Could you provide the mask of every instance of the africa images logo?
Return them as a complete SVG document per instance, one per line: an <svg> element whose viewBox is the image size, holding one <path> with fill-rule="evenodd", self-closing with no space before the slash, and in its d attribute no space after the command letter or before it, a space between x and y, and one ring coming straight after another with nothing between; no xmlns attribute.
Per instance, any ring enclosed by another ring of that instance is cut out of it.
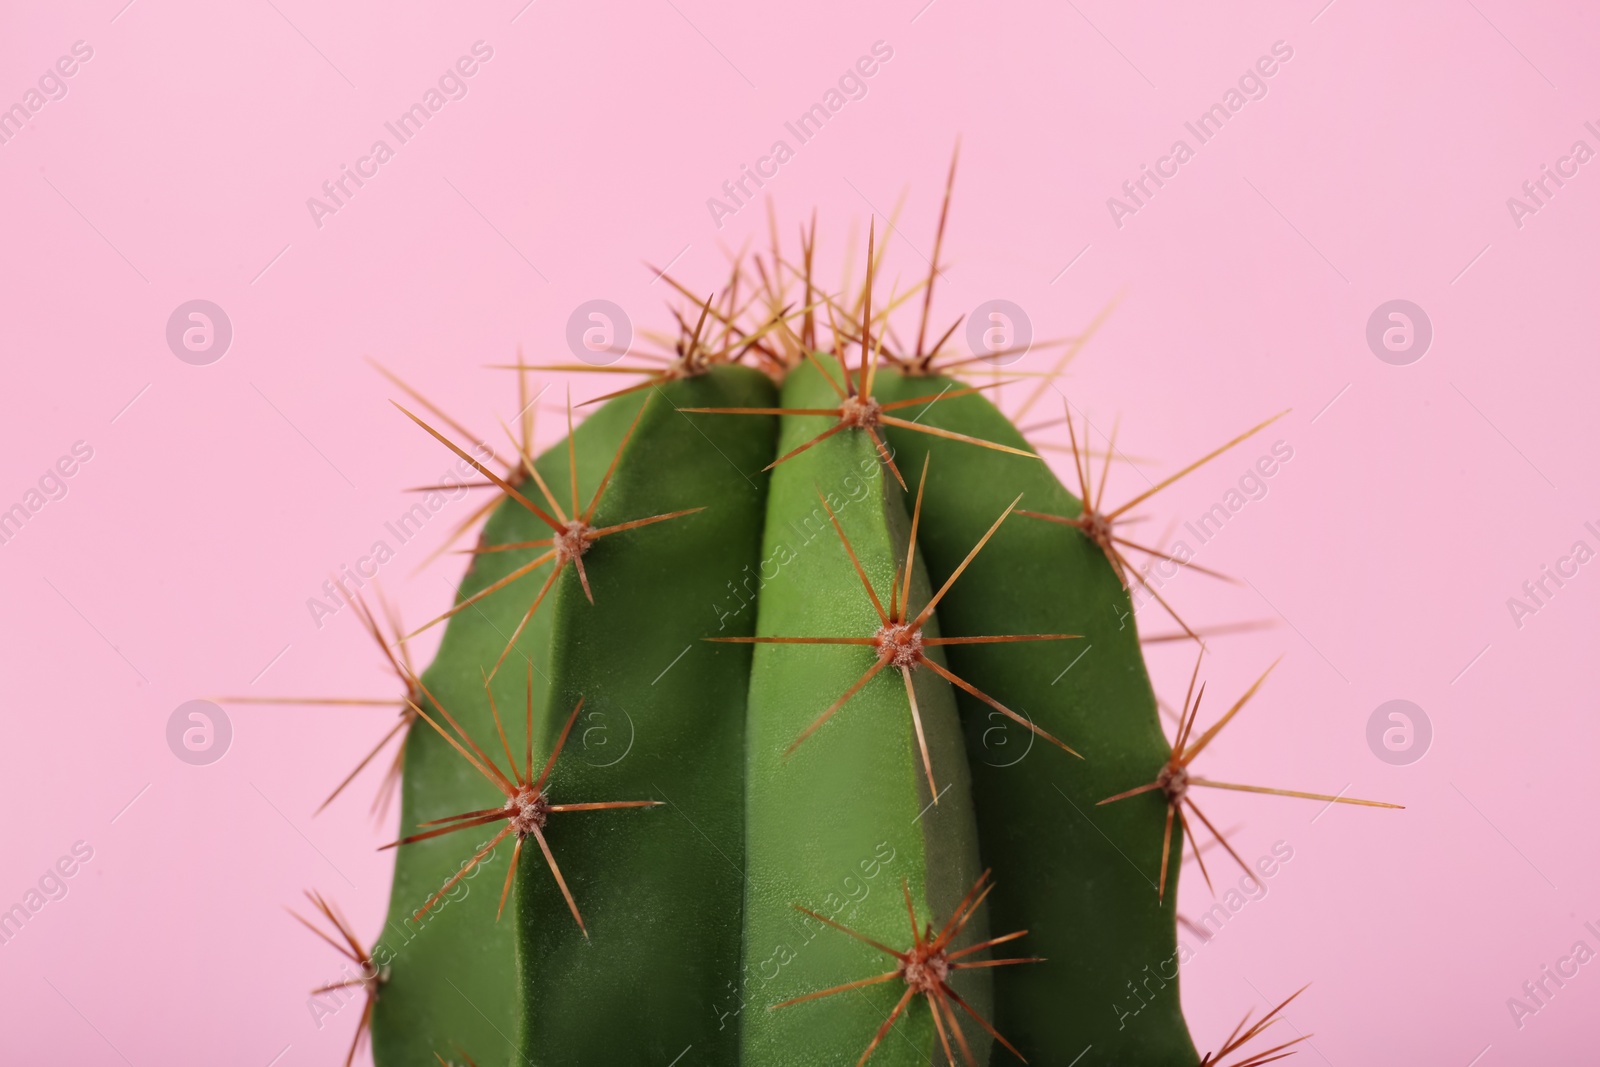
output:
<svg viewBox="0 0 1600 1067"><path fill-rule="evenodd" d="M338 214L367 182L379 174L381 166L395 158L398 148L413 139L435 115L442 111L449 102L464 99L469 93L469 82L495 54L493 47L481 39L471 45L471 55L462 55L438 77L436 85L427 87L420 99L383 126L396 142L393 146L384 138L375 139L367 154L357 158L353 168L341 163L339 176L322 183L322 197L312 196L305 202L311 218L319 231L324 225L324 217Z"/></svg>
<svg viewBox="0 0 1600 1067"><path fill-rule="evenodd" d="M1178 176L1181 167L1195 157L1197 149L1221 133L1225 125L1250 102L1264 99L1269 93L1268 81L1295 56L1294 50L1286 41L1278 40L1271 45L1271 55L1261 55L1222 95L1221 99L1204 110L1192 121L1185 121L1184 128L1196 140L1193 146L1183 137L1175 139L1168 153L1156 159L1154 167L1142 163L1140 176L1123 182L1122 190L1126 199L1110 196L1106 202L1111 220L1119 230L1125 225L1125 218L1137 214L1169 180Z"/></svg>
<svg viewBox="0 0 1600 1067"><path fill-rule="evenodd" d="M753 167L741 163L739 176L723 182L721 189L726 199L713 196L707 199L706 206L717 229L722 229L726 218L735 215L755 199L756 191L764 187L766 181L776 178L782 166L795 157L796 147L804 145L817 136L833 117L843 111L847 103L864 99L869 93L868 83L895 55L892 45L881 39L872 43L870 55L862 55L838 77L836 84L825 91L821 99L802 112L794 121L785 121L783 129L795 139L794 147L781 136L773 142L767 153L757 158Z"/></svg>

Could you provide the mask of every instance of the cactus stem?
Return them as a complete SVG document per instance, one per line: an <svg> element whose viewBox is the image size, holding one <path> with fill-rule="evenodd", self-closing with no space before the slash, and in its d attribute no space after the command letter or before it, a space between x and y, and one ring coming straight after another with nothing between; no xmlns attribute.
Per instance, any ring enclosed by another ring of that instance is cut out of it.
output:
<svg viewBox="0 0 1600 1067"><path fill-rule="evenodd" d="M317 925L290 909L289 914L313 933L331 946L360 970L355 977L322 985L310 991L313 996L349 989L360 989L365 995L365 1003L345 1061L345 1067L350 1067L362 1042L369 1032L373 1008L382 985L389 979L388 969L379 967L374 963L370 951L364 947L338 909L316 891L306 890L305 895L319 914L332 926L338 938L331 936Z"/></svg>
<svg viewBox="0 0 1600 1067"><path fill-rule="evenodd" d="M948 1061L955 1063L948 1036L953 1033L968 1065L977 1064L951 1003L958 1006L1015 1056L1026 1062L1019 1052L983 1018L948 984L950 972L1044 961L1036 957L956 962L972 953L1026 936L1027 930L1013 932L952 952L947 947L962 932L994 886L985 870L936 937L931 924L919 925L907 882L902 882L913 939L909 949L900 952L803 906L793 905L797 911L844 933L895 959L898 965L890 972L797 997L771 1006L770 1011L897 979L905 981L906 990L857 1063L864 1065L914 997L920 995L926 999Z"/></svg>
<svg viewBox="0 0 1600 1067"><path fill-rule="evenodd" d="M924 653L926 647L963 644L980 644L1073 639L1082 635L1046 634L967 637L926 637L922 631L939 602L1015 508L1020 496L1002 513L916 617L909 619L909 598L900 602L901 577L897 570L891 585L891 611L886 611L827 498L818 489L818 496L881 622L871 637L787 637L765 636L704 638L715 643L817 644L868 645L874 649L875 661L841 696L826 708L784 751L789 756L838 712L844 704L886 667L893 666L902 673L910 699L910 709L929 785L937 805L938 795L911 675L915 668L923 666L1074 756L1082 756L1056 737L967 682ZM912 546L921 512L930 455L925 458L913 515ZM908 548L904 584L909 589L915 548Z"/></svg>
<svg viewBox="0 0 1600 1067"><path fill-rule="evenodd" d="M1097 807L1153 791L1161 791L1167 802L1166 830L1164 834L1158 898L1164 899L1169 863L1172 824L1175 813L1189 841L1194 841L1183 807L1187 807L1203 824L1214 838L1247 874L1255 876L1250 868L1188 794L1192 786L1258 793L1369 807L1403 809L1403 805L1333 795L1223 782L1192 776L1187 768L1256 693L1281 659L1270 665L1231 707L1228 711L1194 741L1190 741L1205 688L1203 683L1196 692L1195 685L1204 651L1203 646L1196 659L1171 753L1152 781L1099 801ZM1203 860L1197 849L1195 855L1207 884L1215 892Z"/></svg>
<svg viewBox="0 0 1600 1067"><path fill-rule="evenodd" d="M532 669L530 663L527 684L527 735L529 739L523 767L517 767L486 675L483 686L510 771L509 778L460 725L453 715L418 681L423 692L459 737L459 741L416 703L411 707L507 798L501 807L475 810L418 824L430 828L381 847L387 849L501 821L507 824L471 857L412 917L419 920L451 888L511 834L517 839L498 906L497 921L503 910L526 837L535 838L579 928L587 939L589 935L575 900L542 831L551 813L579 812L660 806L659 800L551 804L546 785L584 704L583 698L578 699L538 779L532 779Z"/></svg>

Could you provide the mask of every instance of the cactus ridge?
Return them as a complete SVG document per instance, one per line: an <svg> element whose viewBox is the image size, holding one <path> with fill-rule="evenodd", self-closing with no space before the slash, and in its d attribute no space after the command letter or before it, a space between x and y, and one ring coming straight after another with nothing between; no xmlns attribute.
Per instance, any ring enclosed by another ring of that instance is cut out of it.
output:
<svg viewBox="0 0 1600 1067"><path fill-rule="evenodd" d="M1002 513L947 582L912 618L910 612L912 567L915 561L915 542L929 462L925 459L912 518L903 579L897 569L889 591L887 609L874 589L825 495L817 489L817 496L876 613L879 623L870 635L821 637L817 636L758 636L709 638L705 640L727 643L811 644L866 646L873 652L872 665L802 731L784 752L789 755L824 725L866 684L885 668L899 671L905 684L922 763L935 805L940 794L931 763L912 676L922 666L1072 755L1081 757L1076 751L1033 722L973 687L926 654L924 650L945 645L1066 640L1082 636L1075 634L1044 634L954 637L923 636L924 625L934 613L940 599L1014 509L1019 497Z"/></svg>
<svg viewBox="0 0 1600 1067"><path fill-rule="evenodd" d="M611 464L600 480L588 506L580 511L575 438L571 431L572 415L569 397L567 450L571 493L571 516L563 510L534 463L525 460L524 468L537 484L554 516L530 500L517 487L495 473L419 417L396 402L395 406L416 424L501 489L511 499L549 528L550 537L491 545L473 550L475 554L545 550L418 629L416 634L444 621L548 563L554 563L545 581L509 637L487 676L492 679L568 563L576 571L587 599L594 601L583 559L598 539L696 513L704 508L689 508L595 527L590 521L645 410L641 407L618 446Z"/></svg>
<svg viewBox="0 0 1600 1067"><path fill-rule="evenodd" d="M550 814L661 806L661 801L649 800L567 803L552 803L546 786L583 706L582 697L574 707L537 779L533 778L533 686L531 663L528 670L526 744L523 767L517 767L487 676L483 686L510 774L505 773L437 699L418 681L423 693L450 726L448 730L416 703L411 708L506 798L503 806L478 809L417 824L432 828L381 847L387 849L504 821L506 825L492 837L412 917L420 919L452 888L509 836L516 838L496 913L497 921L501 916L517 870L522 848L528 836L535 840L580 930L588 937L587 927L543 833Z"/></svg>

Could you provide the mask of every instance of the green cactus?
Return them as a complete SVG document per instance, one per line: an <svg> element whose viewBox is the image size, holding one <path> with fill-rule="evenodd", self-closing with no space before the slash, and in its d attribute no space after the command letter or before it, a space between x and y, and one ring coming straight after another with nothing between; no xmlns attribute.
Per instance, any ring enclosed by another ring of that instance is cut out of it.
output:
<svg viewBox="0 0 1600 1067"><path fill-rule="evenodd" d="M1216 1054L1198 1055L1179 1008L1174 901L1193 785L1255 789L1191 777L1187 764L1245 701L1192 741L1198 700L1186 700L1176 745L1164 737L1134 623L1128 583L1137 581L1073 438L1080 493L1068 491L979 386L943 374L942 341L925 351L929 274L915 350L895 353L871 298L878 253L869 237L867 280L852 307L822 295L811 279L812 235L797 273L774 251L755 295L703 300L698 322L640 384L612 395L560 445L498 474L424 419L405 413L500 488L433 663L419 678L391 656L407 685L400 838L388 923L369 956L316 897L360 959L377 1063L672 1064L994 1063L1211 1065L1238 1051L1252 1064L1295 1043L1248 1054L1278 1012L1241 1027ZM818 309L843 326L818 343Z"/></svg>

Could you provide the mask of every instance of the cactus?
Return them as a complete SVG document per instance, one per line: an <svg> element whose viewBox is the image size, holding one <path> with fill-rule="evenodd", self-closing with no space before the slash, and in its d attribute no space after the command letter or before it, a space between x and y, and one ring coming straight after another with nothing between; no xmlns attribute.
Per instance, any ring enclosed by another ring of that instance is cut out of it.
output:
<svg viewBox="0 0 1600 1067"><path fill-rule="evenodd" d="M1067 412L1078 493L1070 492L944 346L954 329L927 347L929 305L937 273L873 313L876 234L868 236L867 278L854 302L826 295L813 282L814 225L795 269L773 248L753 297L739 263L722 298L696 299L697 319L635 384L603 398L562 443L534 459L528 424L506 471L468 451L468 434L395 378L427 416L403 412L498 491L453 608L435 661L419 677L363 604L358 613L402 679L401 823L388 924L369 954L322 897L312 901L344 938L333 944L356 963L377 1063L673 1064L992 1063L1221 1065L1266 1063L1297 1043L1264 1037L1284 1006L1238 1027L1216 1053L1198 1053L1178 1004L1175 889L1191 815L1239 859L1187 794L1198 785L1389 807L1393 805L1199 779L1188 766L1261 684L1195 738L1200 699L1192 681L1173 744L1162 732L1128 593L1142 579L1124 551L1160 552L1121 537L1114 524L1155 490L1109 512L1101 508L1111 449L1093 492L1089 457ZM897 352L886 319L922 289L915 348ZM1159 489L1266 426L1266 422L1160 483ZM1137 1014L1112 1005L1137 988ZM933 248L940 257L949 190ZM525 362L514 364L527 411Z"/></svg>

